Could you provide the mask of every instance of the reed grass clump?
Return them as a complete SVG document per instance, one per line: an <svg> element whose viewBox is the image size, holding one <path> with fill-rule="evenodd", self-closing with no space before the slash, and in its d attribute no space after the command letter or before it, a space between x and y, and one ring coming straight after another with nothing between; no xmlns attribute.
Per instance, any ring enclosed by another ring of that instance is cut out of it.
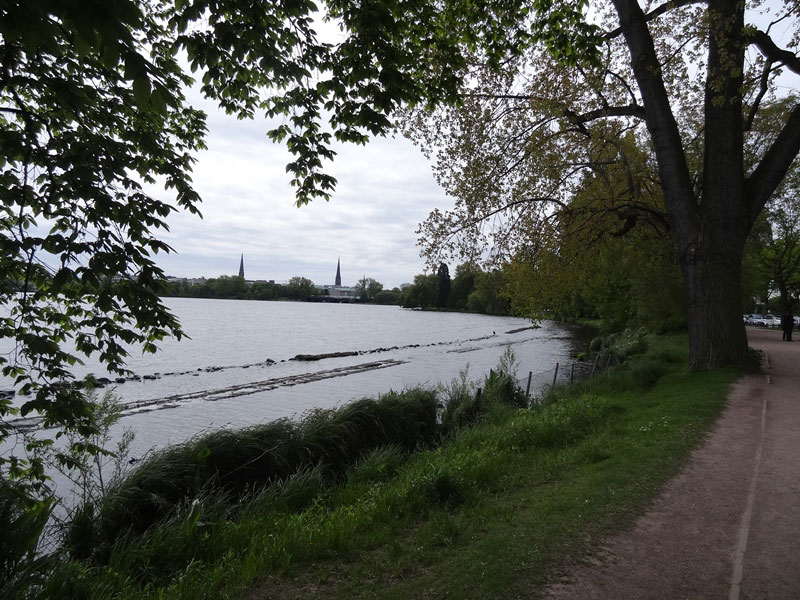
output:
<svg viewBox="0 0 800 600"><path fill-rule="evenodd" d="M66 536L67 546L74 557L106 562L113 543L121 534L141 534L173 513L177 507L196 498L211 495L231 504L254 490L282 482L284 486L297 485L296 473L314 472L317 488L344 480L349 470L371 451L381 447L392 446L407 452L434 444L441 433L437 420L438 401L433 391L413 389L402 393L391 392L377 400L361 399L334 410L313 410L298 422L282 419L267 424L235 431L223 430L192 439L188 442L153 454L128 476L115 484L97 504L88 503L80 508ZM284 495L285 502L296 507L307 505L310 492L297 492L293 495Z"/></svg>
<svg viewBox="0 0 800 600"><path fill-rule="evenodd" d="M498 365L487 374L481 383L471 382L468 377L468 370L464 369L448 385L440 387L442 398L441 422L444 431L450 433L472 424L479 418L485 416L493 407L502 405L523 408L528 407L529 399L518 383L516 377L516 361L512 350L508 348L501 357Z"/></svg>
<svg viewBox="0 0 800 600"><path fill-rule="evenodd" d="M48 499L31 506L30 499L22 488L12 480L0 477L0 536L0 598L12 598L21 597L23 591L43 578L53 563L52 557L39 554L39 543L52 508L52 501Z"/></svg>

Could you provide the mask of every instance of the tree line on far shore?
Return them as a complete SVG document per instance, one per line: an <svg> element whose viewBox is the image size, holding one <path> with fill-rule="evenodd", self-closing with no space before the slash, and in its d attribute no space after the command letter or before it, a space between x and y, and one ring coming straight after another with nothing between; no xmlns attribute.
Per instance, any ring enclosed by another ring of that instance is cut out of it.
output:
<svg viewBox="0 0 800 600"><path fill-rule="evenodd" d="M511 315L511 302L507 290L507 279L503 270L485 271L473 263L465 263L457 266L451 280L448 266L442 263L435 274L416 274L413 283L385 290L383 284L372 278L364 277L354 286L359 302L384 305L398 305L405 308L434 309L471 312L494 315ZM328 289L320 289L308 278L296 276L284 284L267 281L246 282L244 278L236 276L221 276L192 284L186 281L176 281L166 282L161 295L165 297L176 297L263 300L286 300L303 301L315 297L328 295Z"/></svg>
<svg viewBox="0 0 800 600"><path fill-rule="evenodd" d="M186 281L167 282L161 295L165 297L179 297L258 300L288 300L303 301L312 297L329 295L329 289L320 289L308 278L297 276L291 278L284 284L268 281L246 282L244 278L237 276L221 276L208 279L201 283L190 283ZM359 301L377 304L395 305L399 303L401 289L396 287L387 291L382 284L371 278L364 277L354 286Z"/></svg>
<svg viewBox="0 0 800 600"><path fill-rule="evenodd" d="M420 274L415 276L413 284L404 287L400 300L400 305L406 308L440 309L444 310L463 311L494 315L511 315L511 303L506 287L506 278L503 270L484 271L474 263L467 262L456 266L454 277L451 279L448 266L442 262L435 274Z"/></svg>

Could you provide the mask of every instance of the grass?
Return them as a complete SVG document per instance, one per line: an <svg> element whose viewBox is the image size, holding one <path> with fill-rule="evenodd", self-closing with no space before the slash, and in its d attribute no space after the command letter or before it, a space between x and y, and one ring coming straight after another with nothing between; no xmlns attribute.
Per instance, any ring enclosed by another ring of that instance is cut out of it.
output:
<svg viewBox="0 0 800 600"><path fill-rule="evenodd" d="M602 538L626 525L645 508L667 479L674 474L720 410L725 389L734 376L730 371L710 374L670 375L649 392L616 394L613 399L581 396L548 406L539 415L497 411L495 424L486 424L460 436L442 454L443 465L471 465L461 472L468 499L457 509L432 505L417 523L384 544L353 556L341 556L320 566L290 570L284 578L263 580L252 597L289 598L345 597L350 598L528 598L569 565L582 559ZM591 406L594 419L582 419L577 416ZM544 431L550 434L543 440L537 435Z"/></svg>
<svg viewBox="0 0 800 600"><path fill-rule="evenodd" d="M258 487L236 487L235 502L226 486L200 486L200 493L182 498L154 527L121 534L112 542L103 564L74 560L62 561L51 577L43 597L98 598L120 597L139 598L497 598L534 597L544 584L574 562L580 561L601 539L631 522L677 470L723 409L725 393L738 372L684 373L686 339L672 336L635 342L641 353L628 355L622 366L592 381L548 393L532 411L509 404L481 398L479 414L469 407L469 426L442 425L450 432L440 444L411 451L404 436L401 443L375 443L362 452L340 455L335 464L348 464L332 478L326 461L309 461L291 475ZM464 379L451 385L450 396L459 398L458 410L443 410L443 416L462 414L470 396ZM495 372L483 382L484 389L506 389ZM352 438L333 448L354 448ZM326 428L337 418L327 415ZM320 427L308 425L319 437Z"/></svg>

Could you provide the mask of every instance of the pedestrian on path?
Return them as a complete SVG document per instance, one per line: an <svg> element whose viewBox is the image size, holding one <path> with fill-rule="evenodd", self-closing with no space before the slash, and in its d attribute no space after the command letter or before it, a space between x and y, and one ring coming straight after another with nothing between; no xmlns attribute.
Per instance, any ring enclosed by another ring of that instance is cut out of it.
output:
<svg viewBox="0 0 800 600"><path fill-rule="evenodd" d="M794 322L792 314L788 311L785 311L781 319L781 325L783 332L783 341L792 341L792 331L794 326Z"/></svg>

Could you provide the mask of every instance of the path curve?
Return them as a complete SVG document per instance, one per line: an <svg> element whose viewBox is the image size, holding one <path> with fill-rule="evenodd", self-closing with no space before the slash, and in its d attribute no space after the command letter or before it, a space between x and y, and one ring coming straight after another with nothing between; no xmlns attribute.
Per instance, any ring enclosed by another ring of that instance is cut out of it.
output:
<svg viewBox="0 0 800 600"><path fill-rule="evenodd" d="M780 331L747 328L750 346L766 351L770 363L767 375L749 375L732 385L726 409L705 443L694 452L688 464L667 486L648 511L630 529L612 537L589 563L575 568L562 580L546 589L545 597L554 600L715 600L800 600L800 343L782 342Z"/></svg>

